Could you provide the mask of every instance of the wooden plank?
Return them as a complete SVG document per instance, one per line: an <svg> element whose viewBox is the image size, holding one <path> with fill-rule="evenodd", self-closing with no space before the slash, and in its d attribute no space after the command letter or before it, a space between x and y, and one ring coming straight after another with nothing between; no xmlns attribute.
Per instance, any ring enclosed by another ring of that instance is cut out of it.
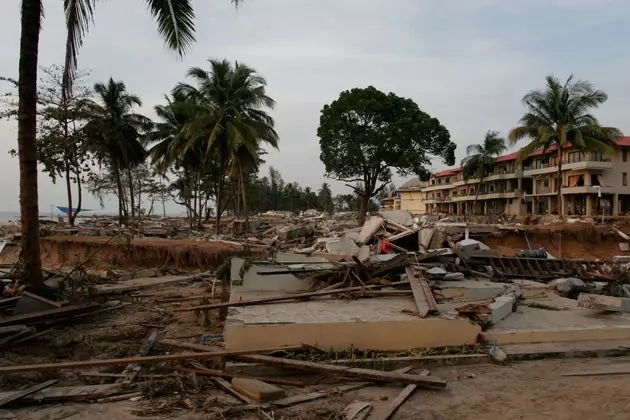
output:
<svg viewBox="0 0 630 420"><path fill-rule="evenodd" d="M228 393L240 401L249 404L255 404L256 402L254 399L241 393L232 387L232 385L225 380L221 378L213 378L213 382L221 389Z"/></svg>
<svg viewBox="0 0 630 420"><path fill-rule="evenodd" d="M318 363L259 355L241 355L236 358L249 362L262 363L274 365L278 365L301 370L323 372L337 373L343 376L362 379L366 379L371 381L394 382L398 382L410 384L415 384L424 387L442 389L446 387L447 381L440 378L423 376L394 372L381 371L369 369L357 368L351 368L344 366Z"/></svg>
<svg viewBox="0 0 630 420"><path fill-rule="evenodd" d="M283 389L258 379L242 378L233 378L231 382L232 388L259 403L267 402L279 399L286 396L286 391Z"/></svg>
<svg viewBox="0 0 630 420"><path fill-rule="evenodd" d="M102 385L88 385L60 387L50 387L37 392L21 399L20 403L25 404L57 402L78 401L84 401L106 396L116 392L116 384L104 384ZM15 392L0 392L0 399L3 399L13 394Z"/></svg>
<svg viewBox="0 0 630 420"><path fill-rule="evenodd" d="M128 384L133 382L142 369L142 363L130 363L122 372L126 377L122 380L118 380L115 382ZM157 337L157 331L152 331L140 351L138 356L147 356L151 351L156 341Z"/></svg>
<svg viewBox="0 0 630 420"><path fill-rule="evenodd" d="M30 387L24 390L11 393L11 395L5 397L0 400L0 407L20 399L29 395L33 394L51 386L60 381L56 379L52 379Z"/></svg>
<svg viewBox="0 0 630 420"><path fill-rule="evenodd" d="M569 377L580 376L593 376L616 375L621 375L630 374L630 364L622 364L624 365L611 366L606 369L592 371L574 372L562 374L561 376Z"/></svg>
<svg viewBox="0 0 630 420"><path fill-rule="evenodd" d="M372 409L372 404L368 402L360 401L354 401L346 406L343 411L344 417L345 420L362 420L367 419L369 414Z"/></svg>
<svg viewBox="0 0 630 420"><path fill-rule="evenodd" d="M429 313L439 311L433 295L428 284L425 279L416 275L412 267L408 266L405 269L407 276L419 314L420 318L426 318Z"/></svg>
<svg viewBox="0 0 630 420"><path fill-rule="evenodd" d="M0 367L0 375L14 373L53 371L68 369L80 369L107 366L126 365L132 363L157 363L167 361L172 361L190 359L198 360L212 358L231 357L245 354L266 353L271 353L275 351L290 350L288 351L298 350L302 348L301 346L291 346L289 347L277 347L257 349L252 350L203 352L204 353L188 353L168 355L162 355L139 357L131 357L114 359L74 361L54 363L11 366L6 366Z"/></svg>
<svg viewBox="0 0 630 420"><path fill-rule="evenodd" d="M191 311L215 309L230 307L240 307L257 305L308 298L321 296L334 295L363 290L379 289L385 287L394 287L400 285L408 285L408 282L395 282L388 285L379 285L359 286L333 290L325 290L314 292L291 294L272 297L240 301L219 303L181 308L174 309L173 312L187 312Z"/></svg>
<svg viewBox="0 0 630 420"><path fill-rule="evenodd" d="M194 373L198 375L202 375L219 377L227 379L239 378L248 379L257 379L262 380L268 383L280 385L287 385L291 386L302 387L306 386L305 382L301 381L279 378L270 377L258 378L249 376L241 375L235 375L225 372L217 370L207 369L204 367L203 369L199 368L193 369L185 369L182 371L190 372Z"/></svg>
<svg viewBox="0 0 630 420"><path fill-rule="evenodd" d="M278 408L283 408L319 399L328 397L333 394L340 394L354 390L360 389L375 384L372 382L359 382L356 383L333 387L323 391L318 391L305 394L297 395L274 401L268 404L262 406L258 405L251 405L239 407L236 408L237 411L245 411L255 409L261 407L265 409L277 407ZM392 371L396 373L406 373L413 369L411 366ZM229 408L227 411L231 411Z"/></svg>
<svg viewBox="0 0 630 420"><path fill-rule="evenodd" d="M84 313L93 311L99 308L101 305L97 303L89 303L85 304L75 305L27 314L8 317L0 320L0 327L19 324L29 324L42 321L50 321L56 319L78 315Z"/></svg>
<svg viewBox="0 0 630 420"><path fill-rule="evenodd" d="M0 327L0 336L3 335L12 334L25 330L29 328L25 325L11 325L13 326Z"/></svg>
<svg viewBox="0 0 630 420"><path fill-rule="evenodd" d="M406 399L414 393L418 386L413 384L407 386L397 395L395 399L382 410L377 410L371 418L370 420L388 420L392 417L399 407L403 404ZM421 376L428 376L431 372L425 370L418 374Z"/></svg>
<svg viewBox="0 0 630 420"><path fill-rule="evenodd" d="M163 345L167 345L172 347L185 349L199 351L203 352L214 351L221 351L222 348L200 344L190 343L169 339L162 339L158 342Z"/></svg>
<svg viewBox="0 0 630 420"><path fill-rule="evenodd" d="M31 335L35 330L32 328L28 328L28 329L20 331L8 337L7 337L0 341L0 350L3 350L11 345L27 336Z"/></svg>

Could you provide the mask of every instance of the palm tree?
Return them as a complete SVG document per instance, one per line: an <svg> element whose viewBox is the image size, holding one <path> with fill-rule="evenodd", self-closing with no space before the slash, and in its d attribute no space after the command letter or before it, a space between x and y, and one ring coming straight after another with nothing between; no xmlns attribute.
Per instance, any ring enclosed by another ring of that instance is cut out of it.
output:
<svg viewBox="0 0 630 420"><path fill-rule="evenodd" d="M252 149L259 143L268 143L275 147L279 138L274 129L274 120L267 114L266 109L272 109L276 103L266 94L266 81L251 68L245 65L237 63L233 66L228 60L209 60L210 66L209 72L197 66L190 69L187 75L196 82L196 86L180 83L175 91L195 101L200 108L197 117L187 125L184 131L190 142L181 150L183 151L195 144L201 136L205 137L206 154L214 153L218 157L219 169L216 197L216 232L220 234L220 220L224 204L223 196L225 180L233 152L243 145Z"/></svg>
<svg viewBox="0 0 630 420"><path fill-rule="evenodd" d="M98 97L98 102L89 100L86 105L90 118L85 127L86 132L94 151L100 162L108 165L114 177L117 186L119 202L119 213L121 224L129 215L130 206L132 219L135 210L133 179L131 171L134 166L144 162L147 154L141 140L141 135L152 128L151 120L141 115L132 112L133 107L142 105L140 98L127 92L125 84L110 78L107 84L99 83L95 84L94 89ZM129 208L127 205L125 189L123 185L123 170L125 173L129 188Z"/></svg>
<svg viewBox="0 0 630 420"><path fill-rule="evenodd" d="M546 79L546 85L544 89L531 91L524 96L522 100L529 111L519 120L521 125L513 129L509 134L510 143L514 144L521 139L527 138L532 140L529 144L522 148L518 155L519 161L523 160L533 152L540 149L547 151L553 148L557 148L557 199L558 213L562 218L565 212L562 203L562 151L569 144L582 152L593 151L609 153L617 147L614 139L622 134L617 128L601 126L598 121L591 112L607 100L607 96L604 92L595 89L590 82L581 80L574 81L571 75L563 85L557 78L549 75Z"/></svg>
<svg viewBox="0 0 630 420"><path fill-rule="evenodd" d="M465 180L476 178L480 179L477 187L476 195L472 206L474 211L478 198L483 180L493 169L497 158L500 154L506 150L505 140L499 136L499 133L495 131L488 131L485 135L484 140L482 144L473 144L466 146L467 157L462 160L461 165L463 169L462 175ZM469 215L466 215L467 220Z"/></svg>
<svg viewBox="0 0 630 420"><path fill-rule="evenodd" d="M43 11L42 0L21 0L21 31L19 73L18 148L20 170L20 198L22 245L22 253L25 269L25 277L34 289L41 289L43 285L39 237L39 223L37 153L36 136L37 122L37 75L39 40ZM169 48L182 55L194 41L194 13L191 0L145 0L148 8L158 24L159 33ZM84 37L92 23L96 0L63 0L67 26L66 61L64 83L66 95L70 92L72 76L77 67L77 55ZM237 7L243 0L231 0Z"/></svg>

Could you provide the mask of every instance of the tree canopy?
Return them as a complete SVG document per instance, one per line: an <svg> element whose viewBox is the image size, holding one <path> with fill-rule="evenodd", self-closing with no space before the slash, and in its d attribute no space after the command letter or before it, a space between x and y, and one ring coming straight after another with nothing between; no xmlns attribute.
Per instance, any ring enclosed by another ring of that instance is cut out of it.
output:
<svg viewBox="0 0 630 420"><path fill-rule="evenodd" d="M393 93L386 94L370 86L366 88L357 88L342 92L337 100L322 108L318 133L321 150L320 158L325 166L327 176L343 181L362 197L361 220L363 219L369 199L375 195L391 181L393 170L401 176L414 174L425 180L430 177L429 167L433 158L440 158L447 166L455 163L454 153L456 146L451 140L448 130L436 119L421 110L413 100L397 96ZM356 183L360 183L361 187L357 188Z"/></svg>

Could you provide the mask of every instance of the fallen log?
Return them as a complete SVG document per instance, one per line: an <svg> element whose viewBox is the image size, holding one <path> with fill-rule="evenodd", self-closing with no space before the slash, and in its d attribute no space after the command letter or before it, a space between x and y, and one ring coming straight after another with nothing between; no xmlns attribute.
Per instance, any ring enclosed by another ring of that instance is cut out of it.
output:
<svg viewBox="0 0 630 420"><path fill-rule="evenodd" d="M333 373L345 376L373 381L390 382L398 382L418 385L423 387L441 389L445 388L447 384L446 380L440 378L402 373L359 368L351 368L339 365L325 364L259 355L238 355L237 358L248 362L261 363L276 365L302 370Z"/></svg>
<svg viewBox="0 0 630 420"><path fill-rule="evenodd" d="M380 289L386 287L395 287L401 285L409 286L409 282L401 281L385 285L380 285L358 286L332 290L325 290L313 292L301 293L249 300L244 301L228 302L188 307L184 308L179 308L172 310L175 312L184 312L202 310L217 309L231 307L240 307L266 304L271 303L311 298L320 296L335 295L358 291Z"/></svg>
<svg viewBox="0 0 630 420"><path fill-rule="evenodd" d="M188 353L168 355L162 355L139 357L131 357L115 359L93 360L76 361L55 363L24 365L0 367L0 374L32 372L53 371L68 369L80 369L106 366L127 365L133 363L157 363L167 361L172 361L190 359L194 359L198 360L212 358L229 357L254 353L271 353L275 351L289 350L290 351L302 349L302 346L294 346L290 347L283 347L267 348L244 351L219 351L199 353Z"/></svg>

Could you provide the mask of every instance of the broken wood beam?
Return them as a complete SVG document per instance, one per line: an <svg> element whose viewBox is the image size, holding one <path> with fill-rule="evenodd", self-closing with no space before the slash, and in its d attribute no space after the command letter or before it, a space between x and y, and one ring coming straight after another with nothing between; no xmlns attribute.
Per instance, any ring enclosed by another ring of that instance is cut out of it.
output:
<svg viewBox="0 0 630 420"><path fill-rule="evenodd" d="M52 379L33 386L21 391L14 392L7 396L0 399L0 407L40 391L53 385L60 381L56 379Z"/></svg>
<svg viewBox="0 0 630 420"><path fill-rule="evenodd" d="M271 353L275 351L290 350L298 350L302 348L301 346L292 346L290 347L280 347L266 348L251 350L228 351L226 350L222 351L191 353L187 353L168 355L162 355L139 357L132 357L113 359L75 361L54 363L11 366L4 366L0 367L0 375L14 373L53 371L68 369L78 369L108 366L126 365L132 363L160 363L158 362L192 359L196 360L212 358L231 357L245 354L258 353Z"/></svg>
<svg viewBox="0 0 630 420"><path fill-rule="evenodd" d="M406 271L407 279L410 285L420 318L426 318L429 313L436 312L438 311L438 307L430 287L425 279L420 275L416 275L413 268L411 266L407 266L405 270Z"/></svg>
<svg viewBox="0 0 630 420"><path fill-rule="evenodd" d="M271 384L282 385L294 386L299 387L305 387L306 383L302 381L278 378L269 377L259 378L249 376L241 375L235 375L222 371L204 368L205 369L198 368L193 369L184 369L183 371L189 372L193 372L198 375L219 377L227 379L233 379L237 378L246 379L258 379Z"/></svg>
<svg viewBox="0 0 630 420"><path fill-rule="evenodd" d="M371 418L371 420L389 420L403 403L409 397L414 393L418 386L413 384L407 386L397 395L395 399L382 410L377 410ZM427 376L431 374L427 369L418 374L421 376Z"/></svg>
<svg viewBox="0 0 630 420"><path fill-rule="evenodd" d="M336 386L326 390L313 392L289 397L274 401L264 405L250 405L231 408L223 412L224 416L228 412L238 412L258 409L259 407L264 409L275 408L283 408L327 397L334 394L340 394L354 390L361 389L375 384L372 382L359 382L340 386ZM413 369L411 366L391 371L397 373L406 373Z"/></svg>
<svg viewBox="0 0 630 420"><path fill-rule="evenodd" d="M321 372L336 373L346 377L365 379L372 381L391 382L398 382L417 385L428 388L441 389L445 388L447 384L446 379L402 373L359 368L353 368L337 365L326 364L282 358L251 354L253 355L237 355L238 359L250 362L277 365L302 370Z"/></svg>
<svg viewBox="0 0 630 420"><path fill-rule="evenodd" d="M38 322L55 320L56 319L71 317L93 311L99 308L101 305L97 303L88 303L86 304L74 305L22 315L18 315L0 319L0 327L21 324L30 324Z"/></svg>
<svg viewBox="0 0 630 420"><path fill-rule="evenodd" d="M606 369L592 371L574 372L562 374L561 376L567 377L584 376L593 376L616 375L621 375L630 374L630 364L625 364L617 366L610 366Z"/></svg>
<svg viewBox="0 0 630 420"><path fill-rule="evenodd" d="M258 403L263 403L279 399L286 396L286 391L283 389L258 379L240 378L233 378L231 382L232 388L244 395L252 399Z"/></svg>
<svg viewBox="0 0 630 420"><path fill-rule="evenodd" d="M115 381L119 383L129 384L133 382L142 369L142 363L131 363L126 367L122 373L125 375L125 379ZM138 356L147 356L151 351L156 341L157 337L157 331L152 331L140 351Z"/></svg>
<svg viewBox="0 0 630 420"><path fill-rule="evenodd" d="M386 287L395 287L401 285L409 286L407 281L401 281L385 285L378 285L358 286L332 290L325 290L313 292L290 294L272 297L247 300L243 301L227 302L181 308L174 309L173 312L186 312L191 311L215 309L231 307L240 307L266 304L287 301L305 299L322 296L335 295L358 291L380 289Z"/></svg>

